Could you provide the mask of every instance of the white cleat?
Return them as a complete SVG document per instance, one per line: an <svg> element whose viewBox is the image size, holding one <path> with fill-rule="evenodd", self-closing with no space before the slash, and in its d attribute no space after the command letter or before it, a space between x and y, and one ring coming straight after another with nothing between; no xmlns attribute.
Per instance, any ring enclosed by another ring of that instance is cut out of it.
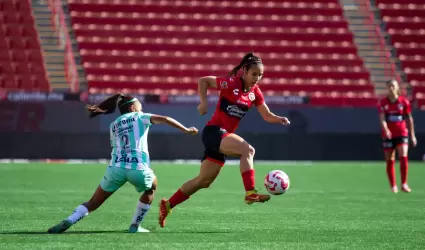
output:
<svg viewBox="0 0 425 250"><path fill-rule="evenodd" d="M395 187L391 187L393 188L391 189L393 193L398 193L399 191L398 192L398 187L397 186L393 186Z"/></svg>
<svg viewBox="0 0 425 250"><path fill-rule="evenodd" d="M403 192L410 193L411 191L410 187L406 184L403 184L401 189L402 189Z"/></svg>
<svg viewBox="0 0 425 250"><path fill-rule="evenodd" d="M129 233L149 233L150 231L144 228L143 228L138 225L130 225L129 230L128 229Z"/></svg>

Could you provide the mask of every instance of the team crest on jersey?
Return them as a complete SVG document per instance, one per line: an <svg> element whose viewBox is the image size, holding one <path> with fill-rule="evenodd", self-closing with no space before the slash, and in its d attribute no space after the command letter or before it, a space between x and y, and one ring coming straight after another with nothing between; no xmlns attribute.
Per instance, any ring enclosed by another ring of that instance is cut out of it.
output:
<svg viewBox="0 0 425 250"><path fill-rule="evenodd" d="M255 94L251 92L252 93L249 93L248 97L251 102L255 100Z"/></svg>
<svg viewBox="0 0 425 250"><path fill-rule="evenodd" d="M227 89L228 87L228 85L226 81L223 81L223 83L222 81L220 85L221 89Z"/></svg>
<svg viewBox="0 0 425 250"><path fill-rule="evenodd" d="M387 110L389 109L389 106L387 105L385 105L384 109Z"/></svg>
<svg viewBox="0 0 425 250"><path fill-rule="evenodd" d="M399 110L403 110L403 105L402 104L398 104L398 108Z"/></svg>

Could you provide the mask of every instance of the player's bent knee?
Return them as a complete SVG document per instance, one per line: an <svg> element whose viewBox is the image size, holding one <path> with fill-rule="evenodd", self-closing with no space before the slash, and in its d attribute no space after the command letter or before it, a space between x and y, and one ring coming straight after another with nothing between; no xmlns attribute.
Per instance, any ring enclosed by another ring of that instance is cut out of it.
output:
<svg viewBox="0 0 425 250"><path fill-rule="evenodd" d="M254 157L255 153L255 148L250 145L249 144L248 154L249 156Z"/></svg>
<svg viewBox="0 0 425 250"><path fill-rule="evenodd" d="M153 192L156 191L157 188L157 184L155 183L153 183L150 190L151 191Z"/></svg>
<svg viewBox="0 0 425 250"><path fill-rule="evenodd" d="M255 148L248 144L245 150L243 151L242 156L242 157L253 158L255 154Z"/></svg>
<svg viewBox="0 0 425 250"><path fill-rule="evenodd" d="M144 191L144 194L149 195L153 195L155 191L154 189L152 189Z"/></svg>

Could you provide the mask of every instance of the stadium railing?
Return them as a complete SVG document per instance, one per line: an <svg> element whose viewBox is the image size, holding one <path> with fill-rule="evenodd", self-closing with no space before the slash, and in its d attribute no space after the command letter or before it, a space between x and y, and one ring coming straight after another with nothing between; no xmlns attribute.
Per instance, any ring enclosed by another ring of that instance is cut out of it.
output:
<svg viewBox="0 0 425 250"><path fill-rule="evenodd" d="M79 82L78 73L75 61L71 40L69 36L69 32L65 20L65 15L62 6L62 0L48 0L48 5L52 12L52 24L57 33L60 48L64 50L64 66L65 76L70 86L70 90L74 93L79 91Z"/></svg>
<svg viewBox="0 0 425 250"><path fill-rule="evenodd" d="M385 38L384 38L379 25L375 23L375 17L370 2L370 0L360 0L360 5L359 3L360 8L363 8L363 11L368 14L369 18L368 19L368 24L373 26L374 27L373 32L376 34L371 34L371 36L375 36L378 38L379 42L379 51L380 51L384 52L385 58L381 62L384 66L386 77L393 78L394 78L398 81L401 82L401 78L399 74L397 73L395 64L391 59L391 52L390 52L385 44Z"/></svg>

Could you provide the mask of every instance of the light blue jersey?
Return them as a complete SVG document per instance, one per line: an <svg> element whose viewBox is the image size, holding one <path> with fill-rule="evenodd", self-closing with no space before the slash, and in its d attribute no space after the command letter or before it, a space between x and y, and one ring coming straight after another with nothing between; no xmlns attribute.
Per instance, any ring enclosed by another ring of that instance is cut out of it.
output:
<svg viewBox="0 0 425 250"><path fill-rule="evenodd" d="M147 139L149 128L152 124L150 121L152 114L140 112L132 112L120 116L115 121L110 124L110 140L112 148L111 159L110 166L119 168L137 170L142 170L150 167L150 163L149 156Z"/></svg>

